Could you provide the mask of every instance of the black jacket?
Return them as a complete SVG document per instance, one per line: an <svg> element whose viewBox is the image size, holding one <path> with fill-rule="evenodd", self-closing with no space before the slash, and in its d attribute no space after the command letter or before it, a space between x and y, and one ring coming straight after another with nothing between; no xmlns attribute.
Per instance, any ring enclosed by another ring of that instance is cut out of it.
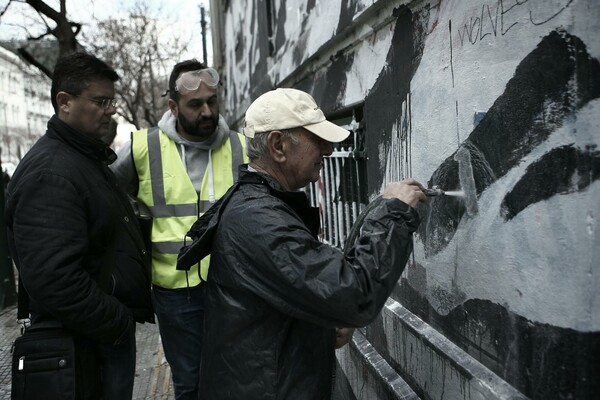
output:
<svg viewBox="0 0 600 400"><path fill-rule="evenodd" d="M213 222L220 216L210 244L211 262L206 289L205 328L202 353L201 384L203 397L213 400L242 398L251 400L256 399L317 400L330 398L334 365L335 327L363 327L377 316L400 276L412 250L412 234L420 223L417 212L399 200L383 200L365 219L355 246L346 255L329 245L321 243L317 238L319 222L317 210L309 206L304 192L284 192L272 178L252 173L243 166L240 171L240 184L224 197L225 206L219 212L209 211ZM193 246L186 250L187 255L199 254ZM189 234L203 232L197 223ZM191 261L182 253L181 261Z"/></svg>
<svg viewBox="0 0 600 400"><path fill-rule="evenodd" d="M150 278L149 261L137 221L125 194L117 185L114 176L107 166L117 157L102 141L89 139L54 116L48 123L48 130L24 157L15 172L7 190L6 219L10 251L30 300L30 308L33 322L50 319L59 320L66 326L97 343L115 343L132 323L132 317L141 322L154 320L150 299Z"/></svg>

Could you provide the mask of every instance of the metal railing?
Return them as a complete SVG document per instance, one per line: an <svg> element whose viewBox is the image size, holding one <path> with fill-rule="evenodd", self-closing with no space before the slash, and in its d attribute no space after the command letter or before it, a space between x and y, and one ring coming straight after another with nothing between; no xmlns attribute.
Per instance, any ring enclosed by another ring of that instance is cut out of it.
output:
<svg viewBox="0 0 600 400"><path fill-rule="evenodd" d="M366 184L363 171L364 166L355 150L357 130L354 129L348 140L340 144L329 157L324 158L324 166L318 181L307 186L306 190L312 206L319 207L321 222L320 240L342 249L353 225L360 213L367 206L360 201L366 198Z"/></svg>

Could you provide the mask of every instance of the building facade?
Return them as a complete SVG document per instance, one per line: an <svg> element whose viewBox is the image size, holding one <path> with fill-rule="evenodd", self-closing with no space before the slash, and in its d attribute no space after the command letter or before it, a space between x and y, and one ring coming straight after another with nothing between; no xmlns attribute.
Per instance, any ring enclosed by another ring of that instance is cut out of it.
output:
<svg viewBox="0 0 600 400"><path fill-rule="evenodd" d="M1 158L3 163L11 163L15 166L28 150L46 130L46 123L54 113L50 100L50 91L51 83L50 79L31 66L24 62L12 52L0 46L0 91L2 95L0 99Z"/></svg>
<svg viewBox="0 0 600 400"><path fill-rule="evenodd" d="M212 0L211 7L215 67L222 73L222 107L232 125L240 125L247 106L260 94L275 87L296 87L312 94L328 117L354 132L328 159L320 181L309 190L313 202L323 205L324 240L342 248L352 233L352 223L387 182L409 177L448 191L448 195L432 198L420 210L422 225L415 238L414 254L378 320L357 332L350 346L338 351L340 396L347 399L430 398L442 399L547 398L596 398L600 392L600 242L598 231L600 184L600 3L590 0L330 0Z"/></svg>

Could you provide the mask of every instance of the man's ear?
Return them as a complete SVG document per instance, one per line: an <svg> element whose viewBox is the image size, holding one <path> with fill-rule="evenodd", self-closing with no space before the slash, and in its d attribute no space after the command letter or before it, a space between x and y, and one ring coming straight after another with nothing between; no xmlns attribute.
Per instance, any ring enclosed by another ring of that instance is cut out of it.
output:
<svg viewBox="0 0 600 400"><path fill-rule="evenodd" d="M173 115L177 118L178 116L178 108L177 104L173 99L169 99L168 102L169 107Z"/></svg>
<svg viewBox="0 0 600 400"><path fill-rule="evenodd" d="M65 92L61 91L57 93L56 97L57 109L57 113L63 113L68 114L70 111L70 101L72 96Z"/></svg>
<svg viewBox="0 0 600 400"><path fill-rule="evenodd" d="M286 161L287 157L286 158L287 150L286 142L283 138L281 131L276 130L268 133L267 142L268 150L272 160L278 163L282 163Z"/></svg>

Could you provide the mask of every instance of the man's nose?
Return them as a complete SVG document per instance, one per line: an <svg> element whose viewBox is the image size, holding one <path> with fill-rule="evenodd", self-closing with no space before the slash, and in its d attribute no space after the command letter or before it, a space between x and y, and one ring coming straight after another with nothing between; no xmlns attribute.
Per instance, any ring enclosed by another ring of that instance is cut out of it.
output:
<svg viewBox="0 0 600 400"><path fill-rule="evenodd" d="M201 107L200 112L202 117L211 116L212 116L212 111L208 104L206 103L204 103Z"/></svg>
<svg viewBox="0 0 600 400"><path fill-rule="evenodd" d="M323 139L322 152L324 156L329 156L331 155L333 151L333 147L332 143L324 140Z"/></svg>
<svg viewBox="0 0 600 400"><path fill-rule="evenodd" d="M112 116L112 115L116 114L117 110L116 106L115 106L111 104L105 109L105 114Z"/></svg>

